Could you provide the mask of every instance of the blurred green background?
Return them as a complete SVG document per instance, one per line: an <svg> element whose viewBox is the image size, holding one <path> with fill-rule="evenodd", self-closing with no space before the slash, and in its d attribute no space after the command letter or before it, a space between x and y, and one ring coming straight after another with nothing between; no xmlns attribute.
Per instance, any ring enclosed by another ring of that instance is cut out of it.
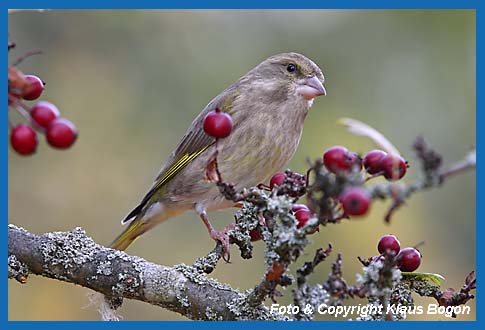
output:
<svg viewBox="0 0 485 330"><path fill-rule="evenodd" d="M297 171L306 171L306 158L317 159L327 147L338 144L362 154L374 147L369 140L352 135L335 123L341 117L353 117L376 127L391 140L412 165L405 181L416 179L417 169L410 146L417 135L423 134L428 142L443 154L446 164L459 159L475 145L475 11L394 11L284 10L278 11L154 10L150 11L66 11L18 12L9 15L9 38L19 46L9 53L11 62L29 50L41 49L44 54L27 59L19 68L25 72L39 75L47 84L43 99L55 103L63 115L73 121L81 132L74 147L67 151L52 150L42 139L36 156L24 158L9 150L9 221L38 234L82 226L98 243L107 244L121 231L120 220L143 196L163 163L192 120L209 101L227 86L268 56L281 52L296 51L307 55L324 69L328 96L317 99L307 119L300 146L289 167ZM450 179L441 189L416 195L395 215L390 226L382 221L388 203L376 202L367 218L329 226L312 236L313 244L295 266L310 258L315 249L330 242L343 254L345 278L353 284L361 266L355 256L374 256L378 238L385 233L396 233L403 246L411 246L423 240L427 243L421 249L424 259L419 271L440 273L446 277L445 287L460 288L468 272L475 268L475 172ZM87 289L72 285L33 276L25 286L9 280L9 319L14 320L67 320L100 319L94 307L88 307ZM214 246L198 217L191 212L162 224L136 242L127 252L161 264L191 263ZM221 263L211 276L244 290L253 287L260 279L264 270L262 243L256 243L253 260L242 260L235 251L231 264ZM181 316L147 304L126 300L120 312L126 320L180 320ZM211 214L215 226L220 228L232 220L232 210ZM311 281L317 282L325 279L329 271L330 261L319 266ZM475 306L472 300L472 315L458 320L475 319ZM448 319L424 315L410 319ZM429 299L416 299L421 304L435 303ZM287 296L277 301L282 304L291 302Z"/></svg>

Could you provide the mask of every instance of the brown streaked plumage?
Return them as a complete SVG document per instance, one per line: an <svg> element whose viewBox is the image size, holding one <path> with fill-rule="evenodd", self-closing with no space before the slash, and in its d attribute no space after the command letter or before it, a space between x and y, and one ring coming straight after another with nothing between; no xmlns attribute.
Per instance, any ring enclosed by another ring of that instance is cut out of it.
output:
<svg viewBox="0 0 485 330"><path fill-rule="evenodd" d="M253 186L266 181L291 159L298 146L303 128L304 120L315 97L325 94L323 74L319 67L309 59L299 53L283 53L268 58L231 85L211 101L195 119L161 170L152 186L140 203L121 223L130 223L123 233L112 243L110 247L123 250L139 236L157 224L188 210L194 210L200 215L207 227L212 238L222 241L228 253L229 245L225 233L214 231L208 220L205 212L230 207L234 204L224 199L215 184L205 181L205 170L208 159L214 151L214 139L203 132L203 120L207 113L217 107L231 115L233 122L233 131L228 137L219 141L218 165L223 178L234 183L237 189Z"/></svg>

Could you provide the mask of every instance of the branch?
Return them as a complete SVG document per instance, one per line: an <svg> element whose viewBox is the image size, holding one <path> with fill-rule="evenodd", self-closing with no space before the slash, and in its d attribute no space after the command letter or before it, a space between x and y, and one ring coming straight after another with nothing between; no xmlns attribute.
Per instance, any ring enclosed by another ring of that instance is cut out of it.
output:
<svg viewBox="0 0 485 330"><path fill-rule="evenodd" d="M139 300L176 312L191 319L204 320L282 320L283 316L271 314L265 305L250 306L247 302L247 296L235 289L207 277L194 267L181 264L171 267L155 264L138 257L129 255L123 252L104 247L96 243L79 227L67 232L52 232L39 236L13 225L8 225L8 276L26 284L29 273L80 285L105 295L113 307L120 307L123 298Z"/></svg>

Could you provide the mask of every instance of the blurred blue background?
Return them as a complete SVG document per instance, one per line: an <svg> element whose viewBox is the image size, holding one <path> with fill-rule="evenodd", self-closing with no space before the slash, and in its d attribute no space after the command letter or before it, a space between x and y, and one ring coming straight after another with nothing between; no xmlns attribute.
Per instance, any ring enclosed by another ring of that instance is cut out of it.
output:
<svg viewBox="0 0 485 330"><path fill-rule="evenodd" d="M388 11L313 10L229 11L130 10L126 11L71 11L17 12L9 15L9 38L19 46L9 53L11 62L29 50L41 49L43 54L28 59L19 66L22 71L40 76L47 84L42 99L55 103L63 115L76 123L80 133L75 146L67 151L52 150L42 139L36 156L24 158L9 150L9 221L36 233L83 227L98 243L107 244L121 231L120 220L143 196L163 163L192 120L209 101L226 87L267 57L281 52L294 51L304 53L322 67L326 77L327 96L316 100L307 119L299 149L288 167L301 172L306 170L306 158L317 159L327 147L339 144L362 154L374 147L369 140L352 135L335 123L341 117L352 117L366 122L386 135L409 161L411 166L405 181L416 179L417 169L410 146L417 135L423 135L429 143L444 155L445 164L464 156L475 145L475 12L466 10ZM475 269L475 172L471 171L450 180L441 189L416 195L395 215L391 225L384 224L383 219L388 203L376 202L367 218L325 227L311 237L313 244L295 266L312 257L312 251L330 242L343 254L345 278L351 284L362 267L356 258L374 256L379 236L389 233L397 234L403 246L411 246L425 239L421 271L440 273L446 277L445 287L460 288L468 272ZM25 286L9 280L9 320L74 320L99 318L94 308L88 306L87 289L33 276ZM162 224L136 242L127 252L161 264L191 263L214 246L198 217L191 212ZM262 243L256 243L253 260L242 260L235 252L231 264L220 263L212 276L242 290L252 288L260 279L265 268ZM180 320L182 316L141 302L125 301L120 313L128 320ZM220 228L231 221L232 210L211 214L214 225ZM327 279L330 262L320 265L312 279L314 283ZM459 320L475 319L475 306L472 300L472 314ZM414 319L447 319L425 315ZM282 304L292 302L288 296L277 301ZM416 299L421 304L434 303L428 299Z"/></svg>

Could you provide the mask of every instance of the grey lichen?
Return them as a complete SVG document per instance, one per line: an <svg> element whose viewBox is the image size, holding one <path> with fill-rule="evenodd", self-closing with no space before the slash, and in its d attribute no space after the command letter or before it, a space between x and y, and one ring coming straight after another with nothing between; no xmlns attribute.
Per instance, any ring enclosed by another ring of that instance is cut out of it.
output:
<svg viewBox="0 0 485 330"><path fill-rule="evenodd" d="M205 314L206 320L219 321L221 321L225 319L215 311L212 307L208 306L207 306L205 310Z"/></svg>
<svg viewBox="0 0 485 330"><path fill-rule="evenodd" d="M27 266L22 262L17 259L15 255L9 255L8 258L8 278L15 278L18 282L23 283L25 283L27 279L29 274L29 270Z"/></svg>
<svg viewBox="0 0 485 330"><path fill-rule="evenodd" d="M306 295L307 303L313 306L318 306L323 304L327 304L329 302L330 294L327 292L322 284L316 284L315 286L311 287L309 291L307 297Z"/></svg>
<svg viewBox="0 0 485 330"><path fill-rule="evenodd" d="M407 286L408 290L412 290L422 296L429 297L436 297L441 295L441 291L440 287L424 279L419 279L415 278L411 280L407 279L401 282L401 288Z"/></svg>
<svg viewBox="0 0 485 330"><path fill-rule="evenodd" d="M101 261L97 267L96 272L98 274L104 275L108 276L112 274L113 270L112 271L112 266L110 261Z"/></svg>
<svg viewBox="0 0 485 330"><path fill-rule="evenodd" d="M201 285L207 285L217 289L224 290L235 290L227 284L221 283L213 279L208 277L203 274L197 269L191 266L183 264L178 264L172 267L182 273L187 279L193 283Z"/></svg>
<svg viewBox="0 0 485 330"><path fill-rule="evenodd" d="M213 251L209 252L206 256L198 258L195 262L194 261L193 267L202 272L209 274L214 270L217 264L220 259L222 254L219 250L219 246L217 246Z"/></svg>
<svg viewBox="0 0 485 330"><path fill-rule="evenodd" d="M20 231L27 233L28 231L23 228L24 227L17 226L13 224L8 224L8 229L10 229Z"/></svg>
<svg viewBox="0 0 485 330"><path fill-rule="evenodd" d="M400 281L402 277L400 270L396 268L391 268L392 275L389 278L389 283L382 283L380 273L384 266L384 262L374 262L363 268L363 274L357 274L357 282L361 284L366 286L367 289L370 296L379 297L388 297L391 293L394 288Z"/></svg>
<svg viewBox="0 0 485 330"><path fill-rule="evenodd" d="M266 306L262 305L255 307L250 306L247 302L247 297L241 293L238 298L226 303L227 308L235 315L238 320L256 320L254 319L263 320L274 320L272 321L281 320L289 320L289 318L285 316L281 315L277 313L272 314Z"/></svg>
<svg viewBox="0 0 485 330"><path fill-rule="evenodd" d="M185 277L180 275L176 272L167 267L158 265L150 265L150 267L144 267L140 265L140 280L143 284L143 288L150 288L150 290L144 290L143 293L146 298L152 301L156 301L171 302L172 304L176 304L180 296L180 292L184 290L186 280Z"/></svg>
<svg viewBox="0 0 485 330"><path fill-rule="evenodd" d="M392 293L391 298L392 303L396 304L400 304L404 306L414 306L414 300L411 294L411 291L408 284L403 281L396 286L396 287Z"/></svg>
<svg viewBox="0 0 485 330"><path fill-rule="evenodd" d="M87 237L85 231L78 227L69 232L56 232L48 233L44 235L47 239L41 244L41 251L45 261L44 265L52 265L50 266L60 265L64 267L67 272L69 272L76 267L92 261L94 260L94 255L98 252L100 247L89 237ZM61 278L66 280L66 277L57 273L51 272L49 268L45 266L44 271L51 274L54 278Z"/></svg>
<svg viewBox="0 0 485 330"><path fill-rule="evenodd" d="M178 302L182 308L189 309L191 305L185 289L184 287L183 289L178 291L176 295L176 298Z"/></svg>
<svg viewBox="0 0 485 330"><path fill-rule="evenodd" d="M378 304L382 305L383 309L382 313L377 313L361 318L361 320L372 320L403 319L406 317L406 313L401 309L395 308L395 304L391 301L391 296L396 287L400 282L402 278L401 271L390 262L393 258L388 255L384 261L371 262L368 266L363 267L363 274L357 274L357 282L361 284L366 290L369 303L378 305Z"/></svg>

